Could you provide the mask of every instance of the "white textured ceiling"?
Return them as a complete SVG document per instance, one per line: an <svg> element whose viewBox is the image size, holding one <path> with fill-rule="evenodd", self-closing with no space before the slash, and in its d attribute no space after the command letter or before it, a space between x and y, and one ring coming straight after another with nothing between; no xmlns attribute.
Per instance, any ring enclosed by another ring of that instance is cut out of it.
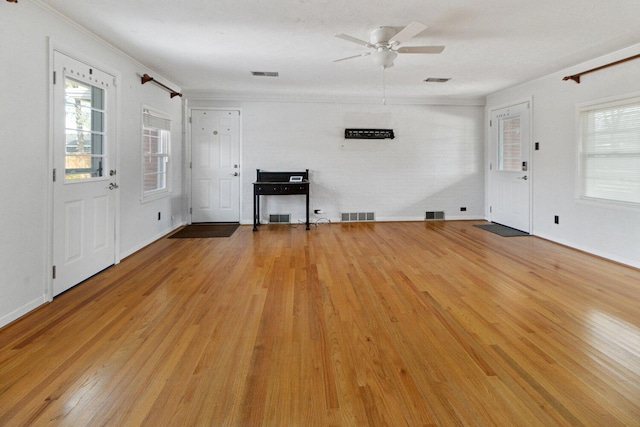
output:
<svg viewBox="0 0 640 427"><path fill-rule="evenodd" d="M366 40L371 30L379 26L404 26L413 21L423 22L429 28L404 45L446 45L441 55L400 55L395 61L395 66L385 71L386 97L478 97L632 45L640 42L640 0L397 0L214 0L39 0L91 31L186 90L282 94L379 95L382 89L382 69L373 64L371 56L335 63L331 60L361 53L368 49L334 37L339 32ZM278 71L278 78L252 77L249 71ZM449 83L423 83L427 77L451 77Z"/></svg>

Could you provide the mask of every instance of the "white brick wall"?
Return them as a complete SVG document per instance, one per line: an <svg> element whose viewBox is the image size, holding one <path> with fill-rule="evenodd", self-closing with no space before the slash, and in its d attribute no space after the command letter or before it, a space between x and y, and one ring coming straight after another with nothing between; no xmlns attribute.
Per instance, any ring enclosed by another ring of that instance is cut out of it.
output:
<svg viewBox="0 0 640 427"><path fill-rule="evenodd" d="M310 169L311 185L311 209L323 209L327 218L338 221L341 212L375 212L377 220L422 220L427 210L444 210L448 218L484 218L484 175L483 106L396 105L313 102L229 101L221 102L189 99L189 108L228 106L242 109L242 222L250 222L252 213L252 187L257 168L276 171ZM272 213L291 213L293 221L304 216L304 200L302 196L262 197L262 217ZM392 140L344 140L344 128L394 128L396 138ZM467 207L467 212L460 212L461 206Z"/></svg>

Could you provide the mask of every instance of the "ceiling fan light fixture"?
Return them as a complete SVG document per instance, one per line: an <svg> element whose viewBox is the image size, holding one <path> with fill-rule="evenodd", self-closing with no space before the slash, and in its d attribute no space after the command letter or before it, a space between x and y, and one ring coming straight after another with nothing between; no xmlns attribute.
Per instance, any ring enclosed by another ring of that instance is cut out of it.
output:
<svg viewBox="0 0 640 427"><path fill-rule="evenodd" d="M373 60L375 64L384 68L392 67L394 61L398 54L394 51L386 48L378 48L372 55Z"/></svg>

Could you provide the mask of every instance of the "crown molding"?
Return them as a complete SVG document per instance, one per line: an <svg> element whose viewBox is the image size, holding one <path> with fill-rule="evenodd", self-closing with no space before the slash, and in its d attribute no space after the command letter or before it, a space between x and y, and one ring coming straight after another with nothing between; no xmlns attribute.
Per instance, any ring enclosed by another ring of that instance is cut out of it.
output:
<svg viewBox="0 0 640 427"><path fill-rule="evenodd" d="M184 98L195 100L228 101L277 102L342 103L369 104L383 104L381 96L365 95L341 94L301 93L251 92L204 90L183 89ZM430 105L453 106L486 106L486 97L461 98L448 97L386 97L386 105Z"/></svg>

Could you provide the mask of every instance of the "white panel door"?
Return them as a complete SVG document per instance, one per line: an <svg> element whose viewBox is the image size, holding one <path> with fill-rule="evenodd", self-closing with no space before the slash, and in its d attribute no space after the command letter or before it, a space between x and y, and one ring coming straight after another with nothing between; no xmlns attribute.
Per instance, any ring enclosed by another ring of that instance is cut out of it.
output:
<svg viewBox="0 0 640 427"><path fill-rule="evenodd" d="M530 102L525 102L508 107L491 111L489 183L490 221L531 233L531 198L530 123Z"/></svg>
<svg viewBox="0 0 640 427"><path fill-rule="evenodd" d="M113 142L114 135L115 99L114 77L64 55L54 51L54 64L55 78L53 102L54 164L53 207L53 263L54 267L53 296L57 295L111 265L115 263L115 180L110 171L115 169Z"/></svg>
<svg viewBox="0 0 640 427"><path fill-rule="evenodd" d="M192 110L192 222L239 222L240 202L240 186L239 111Z"/></svg>

